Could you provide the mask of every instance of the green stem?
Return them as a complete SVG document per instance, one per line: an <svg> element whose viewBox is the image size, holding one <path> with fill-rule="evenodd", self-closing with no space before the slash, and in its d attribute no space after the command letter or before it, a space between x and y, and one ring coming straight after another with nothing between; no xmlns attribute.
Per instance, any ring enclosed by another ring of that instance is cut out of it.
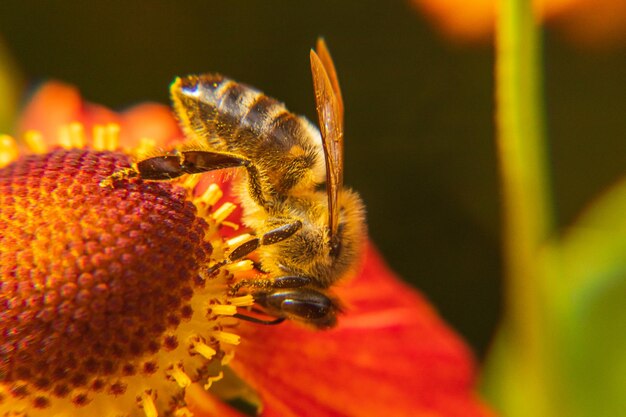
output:
<svg viewBox="0 0 626 417"><path fill-rule="evenodd" d="M535 417L548 416L548 379L546 373L546 343L541 301L542 287L542 274L539 253L540 248L546 241L552 229L552 223L546 162L541 84L540 33L533 16L532 0L499 0L499 19L497 25L497 57L496 68L498 141L504 210L503 218L506 272L506 296L508 334L510 338L511 359L518 362L515 367L522 374L518 376L519 389L528 403L526 413Z"/></svg>

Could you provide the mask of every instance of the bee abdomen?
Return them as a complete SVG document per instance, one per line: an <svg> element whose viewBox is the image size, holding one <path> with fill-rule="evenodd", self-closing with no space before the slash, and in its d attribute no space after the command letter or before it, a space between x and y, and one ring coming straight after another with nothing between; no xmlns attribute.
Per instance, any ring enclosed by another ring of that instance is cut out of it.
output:
<svg viewBox="0 0 626 417"><path fill-rule="evenodd" d="M306 175L323 163L318 156L321 150L321 142L318 132L304 119L289 112L283 104L253 88L217 74L206 74L176 79L171 88L172 98L178 115L188 134L208 140L208 144L214 148L239 154L247 157L276 179L273 181L280 189L288 190L300 181L300 177Z"/></svg>

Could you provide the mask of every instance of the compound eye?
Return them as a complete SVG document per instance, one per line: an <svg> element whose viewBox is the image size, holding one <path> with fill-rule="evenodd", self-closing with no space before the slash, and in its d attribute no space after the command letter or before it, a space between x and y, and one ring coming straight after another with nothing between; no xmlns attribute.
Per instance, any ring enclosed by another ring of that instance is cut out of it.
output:
<svg viewBox="0 0 626 417"><path fill-rule="evenodd" d="M313 297L310 296L314 294L307 294L306 299L300 299L288 298L282 301L281 306L281 310L286 313L305 319L313 320L322 318L328 315L332 308L331 300L321 294L317 294Z"/></svg>
<svg viewBox="0 0 626 417"><path fill-rule="evenodd" d="M337 318L337 314L340 310L339 306L327 295L314 289L308 288L294 288L296 289L276 290L269 292L258 292L254 294L256 303L265 308L266 312L277 317L283 317L298 320L315 327L319 329L324 329L332 327L336 324Z"/></svg>

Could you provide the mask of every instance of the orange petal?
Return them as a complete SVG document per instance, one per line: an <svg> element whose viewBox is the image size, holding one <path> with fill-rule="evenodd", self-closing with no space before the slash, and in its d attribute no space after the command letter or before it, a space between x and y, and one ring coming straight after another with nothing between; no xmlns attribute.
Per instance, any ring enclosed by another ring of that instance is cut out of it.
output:
<svg viewBox="0 0 626 417"><path fill-rule="evenodd" d="M489 38L493 32L495 16L495 0L474 0L469 2L462 0L411 0L413 7L420 8L432 19L439 30L453 40L458 41L483 41Z"/></svg>
<svg viewBox="0 0 626 417"><path fill-rule="evenodd" d="M121 123L123 127L120 133L122 142L126 146L133 146L139 144L135 142L143 138L149 138L153 140L158 144L168 144L183 137L183 135L169 107L163 105L152 103L146 103L135 106L123 113Z"/></svg>
<svg viewBox="0 0 626 417"><path fill-rule="evenodd" d="M90 129L92 124L96 122L103 124L114 122L118 122L118 117L112 112L101 106L86 104L82 99L78 90L72 86L54 81L43 84L33 95L23 112L18 125L18 134L20 135L29 130L39 130L46 141L56 141L59 127L74 122L82 122L85 127Z"/></svg>
<svg viewBox="0 0 626 417"><path fill-rule="evenodd" d="M611 46L626 40L626 3L622 0L536 0L534 3L538 19L553 23L563 31L567 37L579 44L590 46ZM426 15L430 17L441 32L456 41L483 41L489 39L493 33L496 16L496 0L476 0L472 1L456 0L410 0L415 7L424 11Z"/></svg>
<svg viewBox="0 0 626 417"><path fill-rule="evenodd" d="M564 11L563 15L556 18L556 22L570 39L582 45L596 47L610 47L626 41L626 3L622 0L577 0L571 7Z"/></svg>
<svg viewBox="0 0 626 417"><path fill-rule="evenodd" d="M314 416L453 416L466 417L491 415L474 394L474 364L468 349L415 291L397 280L372 247L367 250L364 268L359 277L336 292L347 305L347 311L335 329L321 332L310 330L292 323L284 323L276 327L241 324L242 342L231 365L240 375L258 391L264 402L263 416L299 417Z"/></svg>
<svg viewBox="0 0 626 417"><path fill-rule="evenodd" d="M84 127L86 132L90 132L94 125L105 125L109 123L119 124L121 128L120 139L122 146L127 147L137 146L139 140L143 138L150 138L161 146L183 136L168 106L149 103L138 105L121 114L116 113L102 106L84 101L75 87L56 81L51 81L44 84L35 92L23 112L18 125L18 135L33 129L41 132L46 141L55 141L60 127L73 122L80 122Z"/></svg>

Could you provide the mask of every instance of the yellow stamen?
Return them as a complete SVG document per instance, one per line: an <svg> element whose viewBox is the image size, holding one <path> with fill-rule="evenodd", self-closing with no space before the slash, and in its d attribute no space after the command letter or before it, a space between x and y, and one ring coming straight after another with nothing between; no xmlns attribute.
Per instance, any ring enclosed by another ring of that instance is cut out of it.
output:
<svg viewBox="0 0 626 417"><path fill-rule="evenodd" d="M245 306L250 306L254 304L254 297L250 294L242 296L236 297L234 297L229 299L230 304L236 306L240 307Z"/></svg>
<svg viewBox="0 0 626 417"><path fill-rule="evenodd" d="M158 413L153 399L150 392L146 391L141 394L141 404L146 417L158 417Z"/></svg>
<svg viewBox="0 0 626 417"><path fill-rule="evenodd" d="M197 175L186 175L188 176L183 176L181 180L181 186L188 190L191 194L193 203L197 205L198 200L199 202L199 197L195 197L193 196L193 192L195 188L200 181L202 177L203 176Z"/></svg>
<svg viewBox="0 0 626 417"><path fill-rule="evenodd" d="M94 149L104 151L115 151L119 146L119 133L120 129L119 125L112 123L105 125L98 125L94 126L93 130L93 134L92 145Z"/></svg>
<svg viewBox="0 0 626 417"><path fill-rule="evenodd" d="M197 207L199 212L199 216L205 217L209 216L209 212L218 200L222 197L223 193L219 187L215 184L210 184L202 194L196 197L193 197L192 201ZM195 187L203 176L195 175L190 175L185 179L184 184L192 193Z"/></svg>
<svg viewBox="0 0 626 417"><path fill-rule="evenodd" d="M156 143L154 140L147 138L141 138L138 145L132 152L135 157L139 160L144 159L153 153L156 147Z"/></svg>
<svg viewBox="0 0 626 417"><path fill-rule="evenodd" d="M96 125L93 129L92 145L94 149L102 151L107 149L106 142L105 134L105 130L104 126Z"/></svg>
<svg viewBox="0 0 626 417"><path fill-rule="evenodd" d="M224 220L236 209L236 205L232 203L228 202L226 202L216 210L215 211L212 215L213 220L218 224L219 224Z"/></svg>
<svg viewBox="0 0 626 417"><path fill-rule="evenodd" d="M58 141L60 146L66 149L80 149L85 148L86 142L83 125L79 123L71 123L71 124L62 126L59 131L59 139Z"/></svg>
<svg viewBox="0 0 626 417"><path fill-rule="evenodd" d="M231 333L223 331L214 331L213 336L219 341L223 343L234 345L238 345L240 342L240 336L233 333Z"/></svg>
<svg viewBox="0 0 626 417"><path fill-rule="evenodd" d="M204 343L199 341L194 343L193 349L198 353L208 360L212 359L215 355L218 352L212 348Z"/></svg>
<svg viewBox="0 0 626 417"><path fill-rule="evenodd" d="M224 221L221 223L224 227L225 226L232 228L234 230L238 230L239 228L239 224L232 222L228 221Z"/></svg>
<svg viewBox="0 0 626 417"><path fill-rule="evenodd" d="M191 378L185 373L182 367L182 364L178 363L180 364L175 365L170 372L170 375L176 382L181 388L185 388L189 386L192 382Z"/></svg>
<svg viewBox="0 0 626 417"><path fill-rule="evenodd" d="M223 193L219 186L215 184L211 184L202 195L198 197L198 201L203 203L210 207L214 205L218 200L222 198ZM194 176L198 178L200 176Z"/></svg>
<svg viewBox="0 0 626 417"><path fill-rule="evenodd" d="M254 267L254 263L250 260L243 260L241 261L227 265L225 268L229 271L233 273L238 272L248 271L253 269Z"/></svg>
<svg viewBox="0 0 626 417"><path fill-rule="evenodd" d="M182 407L175 410L174 415L176 417L193 417L193 413L186 407Z"/></svg>
<svg viewBox="0 0 626 417"><path fill-rule="evenodd" d="M245 233L243 234L242 234L232 238L225 242L225 246L230 249L235 248L239 246L252 238L253 238L253 236L249 234Z"/></svg>
<svg viewBox="0 0 626 417"><path fill-rule="evenodd" d="M211 313L215 314L216 315L232 315L236 314L237 310L237 307L233 305L216 305L211 307Z"/></svg>
<svg viewBox="0 0 626 417"><path fill-rule="evenodd" d="M234 351L229 351L231 352L226 352L222 358L221 363L222 366L225 366L229 364L232 359L233 359L235 354Z"/></svg>
<svg viewBox="0 0 626 417"><path fill-rule="evenodd" d="M120 126L115 123L108 123L105 128L105 134L106 132L105 138L106 150L111 151L117 150L119 146L119 142Z"/></svg>
<svg viewBox="0 0 626 417"><path fill-rule="evenodd" d="M24 140L27 147L30 152L37 154L43 154L47 152L48 148L43 139L43 135L38 131L30 130L32 131L27 131L24 135Z"/></svg>
<svg viewBox="0 0 626 417"><path fill-rule="evenodd" d="M219 374L213 377L208 377L207 382L204 386L205 391L206 390L209 390L213 383L222 379L223 379L224 375L223 371L220 371Z"/></svg>
<svg viewBox="0 0 626 417"><path fill-rule="evenodd" d="M0 167L4 167L17 159L19 155L19 151L17 143L13 137L6 135L0 135Z"/></svg>

